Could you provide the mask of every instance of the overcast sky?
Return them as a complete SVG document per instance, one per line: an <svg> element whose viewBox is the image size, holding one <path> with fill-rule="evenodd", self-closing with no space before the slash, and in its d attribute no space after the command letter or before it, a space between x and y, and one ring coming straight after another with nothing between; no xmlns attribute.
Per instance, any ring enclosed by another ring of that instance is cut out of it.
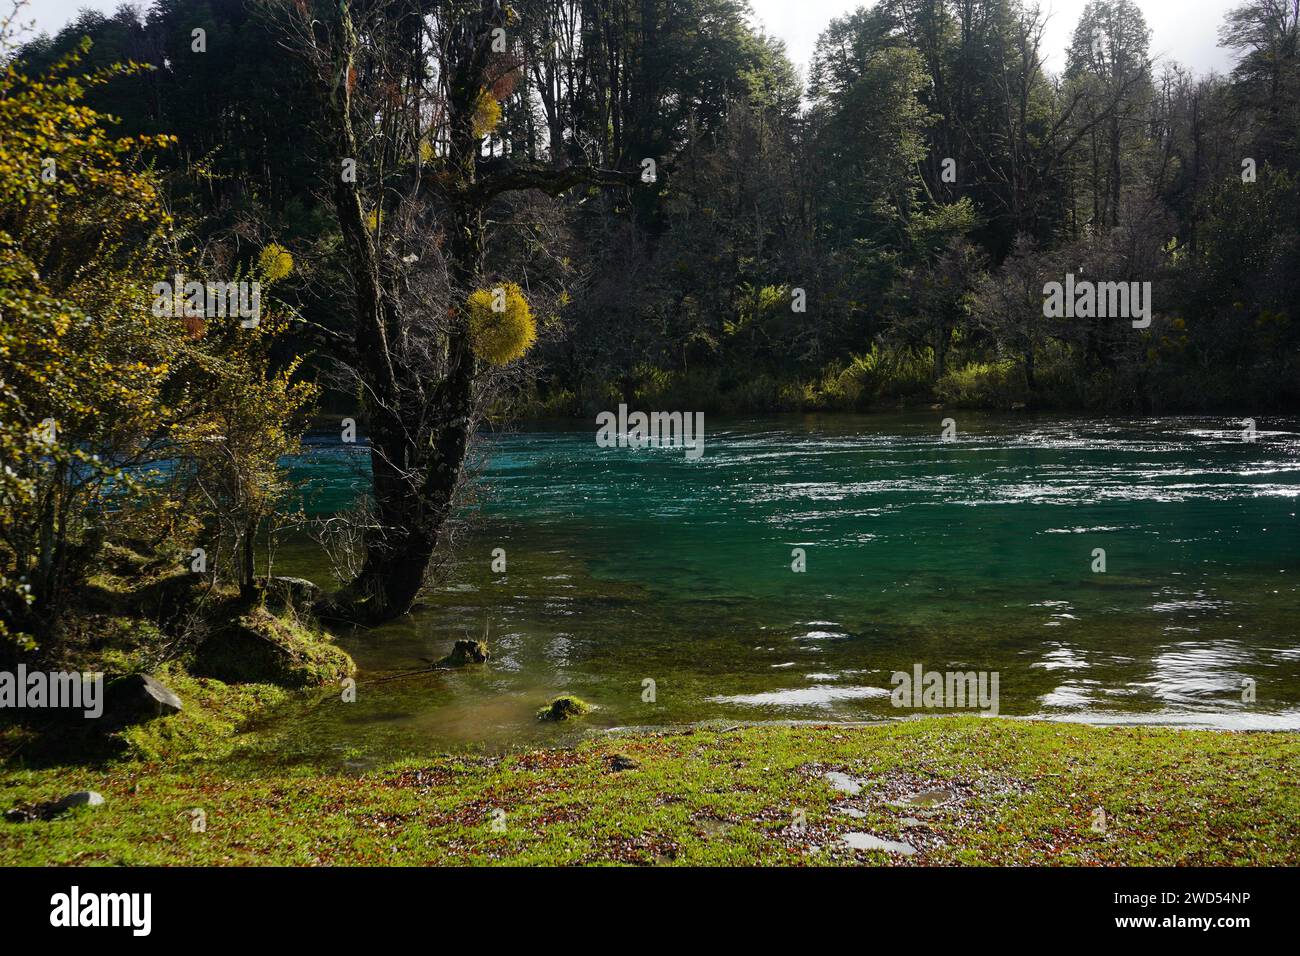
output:
<svg viewBox="0 0 1300 956"><path fill-rule="evenodd" d="M1244 0L1137 0L1153 32L1151 52L1153 56L1175 60L1202 74L1212 69L1225 74L1231 66L1230 52L1217 47L1217 33L1225 12L1241 4ZM807 68L818 35L832 18L863 6L874 6L873 0L749 0L757 18L767 32L785 39L791 59L802 68ZM1065 48L1087 0L1038 0L1041 9L1050 16L1044 40L1044 52L1048 58L1048 68L1055 71L1063 70Z"/></svg>
<svg viewBox="0 0 1300 956"><path fill-rule="evenodd" d="M1137 0L1153 31L1152 54L1177 61L1201 73L1214 69L1225 73L1231 64L1228 52L1217 47L1217 31L1226 11L1240 4L1243 0ZM862 6L875 5L872 0L750 0L757 19L768 33L784 38L792 58L802 69L807 67L817 36L831 19ZM1041 7L1051 15L1044 45L1050 70L1062 69L1066 44L1086 0L1039 0ZM86 7L111 13L121 0L34 0L23 19L36 21L37 30L56 31L73 18L78 10Z"/></svg>

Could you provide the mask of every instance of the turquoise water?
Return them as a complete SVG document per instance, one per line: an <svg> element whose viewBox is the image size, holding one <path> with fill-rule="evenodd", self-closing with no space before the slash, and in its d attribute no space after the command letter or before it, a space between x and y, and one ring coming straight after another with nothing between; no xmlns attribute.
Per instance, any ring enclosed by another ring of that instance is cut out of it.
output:
<svg viewBox="0 0 1300 956"><path fill-rule="evenodd" d="M362 668L358 701L345 705L331 694L295 706L294 724L310 729L304 749L344 753L352 760L459 747L488 748L565 740L579 729L536 722L534 710L557 692L575 692L599 707L583 727L672 724L700 720L868 720L950 710L894 707L889 695L895 670L997 672L1000 713L1102 722L1156 722L1248 728L1300 728L1300 421L1260 420L1257 441L1242 442L1240 420L1189 418L1122 421L944 412L706 422L706 454L693 462L678 448L599 448L592 423L483 437L478 449L475 488L444 580L415 615L378 629L339 636ZM365 448L317 442L294 465L318 511L342 507L365 483ZM494 656L488 668L424 671L457 638L486 631ZM280 550L276 570L332 583L315 546L299 543ZM958 440L941 441L940 419L956 417ZM506 573L491 571L492 549L506 549ZM806 571L792 571L794 548L804 549ZM1092 570L1098 548L1105 550L1105 573Z"/></svg>

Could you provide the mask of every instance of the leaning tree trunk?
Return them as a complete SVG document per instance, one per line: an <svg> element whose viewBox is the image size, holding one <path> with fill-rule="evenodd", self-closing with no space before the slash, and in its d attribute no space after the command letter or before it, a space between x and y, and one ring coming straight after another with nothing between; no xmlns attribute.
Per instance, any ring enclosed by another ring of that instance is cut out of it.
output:
<svg viewBox="0 0 1300 956"><path fill-rule="evenodd" d="M358 262L356 287L357 321L354 338L360 373L364 381L371 457L375 523L366 533L364 562L343 595L352 615L374 622L407 614L421 590L453 505L474 424L475 360L466 311L453 302L447 312L446 369L436 385L422 380L429 370L411 367L394 347L404 328L403 304L381 279L380 250L366 225L357 184L339 180L334 196L345 243ZM440 192L447 209L448 262L453 296L472 291L480 268L483 247L481 211L488 197L474 190L478 141L473 130L474 103L485 84L486 36L502 13L487 3L478 29L462 31L452 55L457 66L450 80L450 146ZM345 3L342 7L344 48L335 89L338 110L338 145L343 157L357 157L357 139L353 128L350 83L357 40Z"/></svg>
<svg viewBox="0 0 1300 956"><path fill-rule="evenodd" d="M405 382L399 372L396 400L389 404L369 402L368 413L376 523L366 536L366 559L349 589L354 607L370 620L386 620L409 612L421 590L454 501L473 428L474 358L465 311L453 307L449 315L448 365L445 377L435 386L431 397L424 397L420 382ZM455 287L464 288L471 282L481 250L478 209L463 207L455 212L450 255ZM427 432L411 428L410 423L424 418L433 423Z"/></svg>
<svg viewBox="0 0 1300 956"><path fill-rule="evenodd" d="M364 387L371 455L375 521L365 537L365 557L360 571L340 597L345 612L372 623L400 616L411 609L421 589L452 508L474 426L476 366L467 312L457 300L447 310L446 366L436 384L429 386L426 368L413 367L397 345L405 325L400 298L384 284L380 250L367 223L358 183L340 178L333 190L343 244L353 264L356 319L354 342L358 374ZM445 209L446 258L454 297L458 299L476 288L483 259L483 211L497 195L512 190L539 189L555 196L581 183L629 185L632 175L575 166L563 168L507 162L483 170L473 121L478 98L487 87L491 30L505 24L506 10L495 0L481 0L478 17L457 25L443 54L447 58L449 143L439 176L425 180ZM352 86L358 41L347 0L339 0L338 46L332 68L330 119L340 159L357 159L359 149L353 126Z"/></svg>

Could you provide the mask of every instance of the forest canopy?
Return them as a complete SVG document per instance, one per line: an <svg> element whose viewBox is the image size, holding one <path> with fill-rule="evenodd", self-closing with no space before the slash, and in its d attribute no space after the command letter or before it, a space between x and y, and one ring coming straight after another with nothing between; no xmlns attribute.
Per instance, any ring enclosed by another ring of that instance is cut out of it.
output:
<svg viewBox="0 0 1300 956"><path fill-rule="evenodd" d="M526 291L538 316L538 340L511 401L515 412L586 415L622 398L731 411L867 406L904 400L1122 410L1241 409L1293 404L1297 389L1296 275L1298 86L1296 9L1286 0L1248 0L1226 17L1220 37L1237 59L1230 76L1197 76L1175 62L1152 60L1150 28L1133 0L1093 0L1075 25L1060 76L1044 68L1044 12L1018 0L882 0L827 24L803 84L779 40L764 35L740 0L554 0L513 3L488 88L473 92L489 120L481 125L480 160L635 171L654 160L651 188L577 188L554 200L525 191L496 198L486 260ZM17 57L25 71L41 72L90 37L89 68L130 60L153 67L89 89L86 100L128 135L175 135L177 145L156 157L177 202L193 210L201 235L246 258L271 234L305 265L283 289L314 329L339 330L340 244L327 212L329 175L310 81L284 38L277 0L157 0L144 13L86 14L56 35L28 43ZM1042 316L1042 285L1068 271L1105 280L1153 282L1154 322L1140 333L1105 319L1063 322ZM411 16L456 18L477 3L356 3L364 43L395 45L415 70L423 42ZM448 132L436 102L423 103L427 115L371 159L393 171L443 150ZM373 62L357 83L390 84ZM205 30L205 53L192 51L194 28ZM326 332L301 347L331 348Z"/></svg>

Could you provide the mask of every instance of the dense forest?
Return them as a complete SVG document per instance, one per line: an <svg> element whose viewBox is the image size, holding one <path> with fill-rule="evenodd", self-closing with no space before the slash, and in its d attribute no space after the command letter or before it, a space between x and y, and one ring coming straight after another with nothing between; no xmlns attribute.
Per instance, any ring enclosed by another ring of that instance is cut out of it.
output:
<svg viewBox="0 0 1300 956"><path fill-rule="evenodd" d="M884 0L826 25L804 86L779 42L761 34L741 0L546 0L507 7L502 44L489 55L478 162L503 167L525 160L561 171L579 166L635 174L631 186L587 181L552 200L535 191L501 192L484 211L487 271L519 283L539 318L538 345L509 393L516 413L587 414L623 399L658 406L727 411L865 407L902 400L1116 410L1253 410L1295 404L1300 387L1296 322L1300 77L1296 6L1291 0L1248 0L1221 25L1221 40L1238 58L1230 76L1195 76L1175 62L1152 62L1150 29L1132 0L1093 1L1075 26L1061 76L1044 70L1044 13L1018 0ZM349 254L328 208L334 150L281 5L240 0L158 0L144 16L87 14L56 36L29 43L20 54L23 70L44 71L89 37L88 68L129 61L151 67L95 88L86 99L125 135L175 135L176 144L155 156L172 200L202 225L186 239L226 270L251 261L273 237L301 266L277 291L319 335L292 334L317 352L331 352L330 333L349 326L337 303ZM446 95L425 47L440 41L424 19L455 20L465 3L354 3L359 38L354 97L408 96L378 127L356 132L365 206L396 216L414 168L451 148ZM1043 319L1042 286L1068 272L1105 281L1151 281L1154 321L1140 332L1112 319ZM448 232L434 221L399 241L438 246ZM192 51L194 27L206 29L206 53ZM425 96L410 99L407 83L424 80Z"/></svg>
<svg viewBox="0 0 1300 956"><path fill-rule="evenodd" d="M157 0L146 10L84 15L53 37L19 38L7 20L0 106L0 362L3 621L16 647L57 629L63 611L117 537L139 552L193 555L190 570L254 598L257 536L291 521L279 463L314 415L357 419L368 440L374 492L342 534L354 546L332 614L381 621L410 609L443 540L475 431L486 421L590 414L619 404L716 413L869 408L919 402L971 407L1258 413L1295 407L1300 396L1300 27L1295 0L1243 0L1220 29L1237 62L1229 76L1200 76L1151 56L1151 32L1133 0L1092 0L1075 26L1060 76L1045 70L1044 13L1020 0L883 0L827 24L804 83L780 43L759 31L742 0ZM266 306L251 326L219 312L159 309L169 278L261 283ZM1142 323L1093 308L1054 313L1044 306L1049 284L1080 281L1150 288Z"/></svg>

